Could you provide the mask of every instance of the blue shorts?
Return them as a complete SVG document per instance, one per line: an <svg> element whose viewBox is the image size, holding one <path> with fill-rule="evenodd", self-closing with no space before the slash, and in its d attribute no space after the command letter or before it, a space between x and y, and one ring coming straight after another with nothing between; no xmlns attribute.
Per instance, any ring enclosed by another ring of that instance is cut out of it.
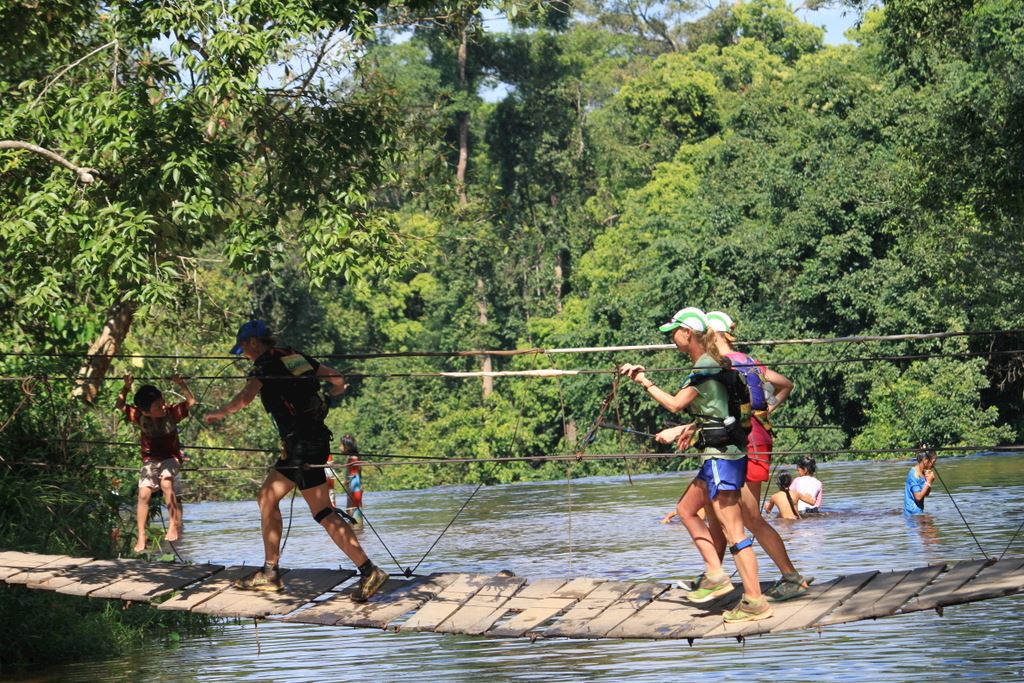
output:
<svg viewBox="0 0 1024 683"><path fill-rule="evenodd" d="M698 472L697 479L706 482L709 500L715 499L719 491L739 491L745 485L748 462L748 458L745 456L734 460L729 460L712 457L705 461Z"/></svg>

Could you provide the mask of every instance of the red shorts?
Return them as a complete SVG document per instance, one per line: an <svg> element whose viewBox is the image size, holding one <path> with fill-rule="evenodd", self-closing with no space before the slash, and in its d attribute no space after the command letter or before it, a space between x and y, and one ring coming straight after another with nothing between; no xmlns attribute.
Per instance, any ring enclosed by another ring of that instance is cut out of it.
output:
<svg viewBox="0 0 1024 683"><path fill-rule="evenodd" d="M751 418L751 429L748 439L747 448L748 452L747 481L758 482L767 482L770 477L770 470L773 439L771 435L756 418Z"/></svg>

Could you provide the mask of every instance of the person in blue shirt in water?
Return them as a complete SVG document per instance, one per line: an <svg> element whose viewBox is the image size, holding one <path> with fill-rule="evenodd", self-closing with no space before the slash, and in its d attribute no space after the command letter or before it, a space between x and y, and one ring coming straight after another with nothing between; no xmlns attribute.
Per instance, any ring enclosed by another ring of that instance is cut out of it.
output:
<svg viewBox="0 0 1024 683"><path fill-rule="evenodd" d="M928 444L923 444L919 449L916 456L916 463L908 473L905 484L905 492L903 509L904 513L913 515L924 513L924 500L931 493L932 483L936 475L934 468L937 458L935 451Z"/></svg>

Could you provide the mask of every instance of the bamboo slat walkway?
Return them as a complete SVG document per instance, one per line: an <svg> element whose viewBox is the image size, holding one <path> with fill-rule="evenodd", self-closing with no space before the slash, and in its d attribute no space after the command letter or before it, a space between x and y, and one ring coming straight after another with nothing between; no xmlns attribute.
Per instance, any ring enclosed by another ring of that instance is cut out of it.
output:
<svg viewBox="0 0 1024 683"><path fill-rule="evenodd" d="M739 585L730 594L702 606L688 603L684 592L665 583L612 581L591 578L530 580L513 576L453 573L391 579L369 603L355 603L350 597L355 582L354 571L335 569L283 569L283 593L253 593L232 588L232 581L255 572L259 567L200 564L158 564L135 560L101 560L0 550L0 582L73 595L149 603L162 610L183 610L219 616L277 620L296 623L506 637L595 639L599 638L686 639L733 637L741 640L748 636L831 625L934 609L1024 592L1024 557L969 561L888 572L865 571L814 585L803 597L775 605L774 617L756 622L724 624L721 613L740 599Z"/></svg>

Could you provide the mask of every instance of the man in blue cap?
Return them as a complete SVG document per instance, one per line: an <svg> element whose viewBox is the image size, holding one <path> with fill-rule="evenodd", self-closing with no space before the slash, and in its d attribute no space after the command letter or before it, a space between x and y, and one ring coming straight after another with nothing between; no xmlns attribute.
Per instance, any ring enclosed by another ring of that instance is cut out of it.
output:
<svg viewBox="0 0 1024 683"><path fill-rule="evenodd" d="M262 570L235 583L237 587L250 590L281 591L283 585L278 568L282 527L280 501L297 485L318 524L322 525L335 543L357 565L361 578L351 598L360 602L368 600L390 576L368 559L351 527L331 504L324 466L329 456L332 435L324 423L328 403L340 397L347 387L344 377L337 371L294 349L279 346L263 320L251 320L240 327L231 354L243 355L255 364L245 385L227 405L206 415L205 422L211 424L243 409L259 395L265 410L271 415L282 439L282 452L260 489L258 500L260 509L266 563ZM320 380L328 384L326 400L320 393Z"/></svg>

